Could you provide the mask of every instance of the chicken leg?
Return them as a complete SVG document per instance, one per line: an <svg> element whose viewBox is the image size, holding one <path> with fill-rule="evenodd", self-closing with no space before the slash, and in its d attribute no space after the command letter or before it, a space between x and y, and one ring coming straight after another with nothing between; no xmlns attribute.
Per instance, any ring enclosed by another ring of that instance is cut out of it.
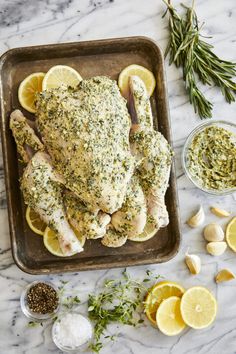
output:
<svg viewBox="0 0 236 354"><path fill-rule="evenodd" d="M101 238L105 235L106 231L106 226L110 223L111 217L107 214L99 210L93 211L89 210L85 204L77 197L71 192L66 192L64 195L64 202L66 209L68 219L71 225L88 239L94 239Z"/></svg>
<svg viewBox="0 0 236 354"><path fill-rule="evenodd" d="M25 201L33 210L39 214L40 218L56 232L58 236L58 240L62 251L65 256L70 256L79 252L83 251L81 244L72 230L66 218L63 202L62 190L62 186L61 184L63 181L51 165L50 157L45 153L41 152L37 152L29 162L23 174L21 183L21 187Z"/></svg>
<svg viewBox="0 0 236 354"><path fill-rule="evenodd" d="M138 177L134 175L132 178L127 190L127 192L124 203L120 209L112 215L112 224L116 230L124 234L129 238L141 234L145 226L147 218L147 214L146 199L139 181Z"/></svg>
<svg viewBox="0 0 236 354"><path fill-rule="evenodd" d="M172 152L168 143L162 134L154 130L150 121L150 117L152 117L151 106L147 104L147 95L145 86L141 79L135 76L131 76L129 81L131 97L131 107L130 111L134 110L135 115L134 119L137 124L133 124L130 133L130 141L132 154L135 156L137 163L137 168L141 183L147 200L148 218L149 222L154 223L156 228L164 227L168 224L169 220L164 198L168 183L170 172Z"/></svg>

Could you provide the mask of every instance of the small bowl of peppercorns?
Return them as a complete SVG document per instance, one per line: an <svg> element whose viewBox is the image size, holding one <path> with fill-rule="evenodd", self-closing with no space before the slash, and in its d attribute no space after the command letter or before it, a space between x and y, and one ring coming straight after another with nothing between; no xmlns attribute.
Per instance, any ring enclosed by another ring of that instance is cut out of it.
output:
<svg viewBox="0 0 236 354"><path fill-rule="evenodd" d="M27 286L22 293L20 298L21 308L24 314L29 318L33 320L40 321L46 320L52 317L56 314L59 309L60 301L59 302L58 289L54 285L48 282L42 281L44 282L36 281Z"/></svg>

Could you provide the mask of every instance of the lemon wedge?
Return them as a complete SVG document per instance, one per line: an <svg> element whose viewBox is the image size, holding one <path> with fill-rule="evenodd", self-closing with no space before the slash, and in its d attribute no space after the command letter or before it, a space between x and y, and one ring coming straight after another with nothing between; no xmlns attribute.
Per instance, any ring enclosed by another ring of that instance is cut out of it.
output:
<svg viewBox="0 0 236 354"><path fill-rule="evenodd" d="M35 233L42 236L46 227L46 224L42 221L37 213L35 213L35 211L28 206L26 210L26 220L31 230Z"/></svg>
<svg viewBox="0 0 236 354"><path fill-rule="evenodd" d="M56 256L62 257L66 257L65 256L62 252L60 247L57 235L53 230L48 227L45 230L43 237L43 241L45 246L50 253ZM71 226L71 227L79 240L82 246L84 245L86 240L85 236L82 235L76 230Z"/></svg>
<svg viewBox="0 0 236 354"><path fill-rule="evenodd" d="M229 223L227 226L226 231L226 240L228 244L229 247L235 252L236 252L236 217L234 217Z"/></svg>
<svg viewBox="0 0 236 354"><path fill-rule="evenodd" d="M163 300L158 309L156 315L156 322L159 330L166 335L171 336L178 335L186 326L185 322L183 320L180 310L180 305L181 301L180 297L172 296L168 298L164 300Z"/></svg>
<svg viewBox="0 0 236 354"><path fill-rule="evenodd" d="M145 312L147 317L154 326L156 326L156 313L158 308L162 302L164 300L170 297L175 296L181 298L184 292L185 291L183 287L177 283L169 281L161 281L153 286L148 293L145 299Z"/></svg>
<svg viewBox="0 0 236 354"><path fill-rule="evenodd" d="M195 329L200 329L205 328L212 324L215 319L217 311L217 303L215 298L208 289L203 287L197 286L189 289L183 294L180 305L181 314L184 321L187 325Z"/></svg>
<svg viewBox="0 0 236 354"><path fill-rule="evenodd" d="M141 78L144 83L145 84L148 95L151 96L154 90L156 85L156 81L154 75L151 71L144 67L139 65L133 64L132 64L123 69L120 74L118 80L118 85L122 94L125 98L128 98L128 91L129 93L128 86L128 81L130 76L135 75Z"/></svg>
<svg viewBox="0 0 236 354"><path fill-rule="evenodd" d="M43 80L42 84L42 88L43 90L56 88L61 87L65 87L65 88L69 86L74 87L76 87L82 79L82 78L78 72L74 69L68 66L62 65L56 65L51 68L46 74Z"/></svg>
<svg viewBox="0 0 236 354"><path fill-rule="evenodd" d="M42 82L45 76L45 73L39 72L30 75L25 78L21 83L18 90L18 98L21 105L24 108L28 111L32 113L35 113L36 109L35 108L35 94L42 91Z"/></svg>

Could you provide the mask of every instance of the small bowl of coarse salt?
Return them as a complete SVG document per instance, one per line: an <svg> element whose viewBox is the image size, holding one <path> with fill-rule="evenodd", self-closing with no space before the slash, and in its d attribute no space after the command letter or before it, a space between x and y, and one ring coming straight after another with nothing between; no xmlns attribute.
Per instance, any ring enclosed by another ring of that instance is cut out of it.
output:
<svg viewBox="0 0 236 354"><path fill-rule="evenodd" d="M62 315L54 322L52 329L52 338L56 346L61 350L65 352L82 352L88 350L89 346L92 341L94 332L92 324L88 318L78 313L73 312L69 312Z"/></svg>

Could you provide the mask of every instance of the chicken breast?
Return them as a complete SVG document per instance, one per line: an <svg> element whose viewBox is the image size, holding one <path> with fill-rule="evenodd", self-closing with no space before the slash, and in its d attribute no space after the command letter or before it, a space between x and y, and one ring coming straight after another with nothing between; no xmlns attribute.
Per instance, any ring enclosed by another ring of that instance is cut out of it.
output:
<svg viewBox="0 0 236 354"><path fill-rule="evenodd" d="M82 81L76 89L56 89L42 92L37 99L37 124L54 166L64 177L66 187L82 200L90 209L101 210L107 213L113 213L121 207L126 193L127 187L134 169L134 159L131 154L129 144L130 119L125 100L120 93L116 82L106 77L95 77L90 79Z"/></svg>

